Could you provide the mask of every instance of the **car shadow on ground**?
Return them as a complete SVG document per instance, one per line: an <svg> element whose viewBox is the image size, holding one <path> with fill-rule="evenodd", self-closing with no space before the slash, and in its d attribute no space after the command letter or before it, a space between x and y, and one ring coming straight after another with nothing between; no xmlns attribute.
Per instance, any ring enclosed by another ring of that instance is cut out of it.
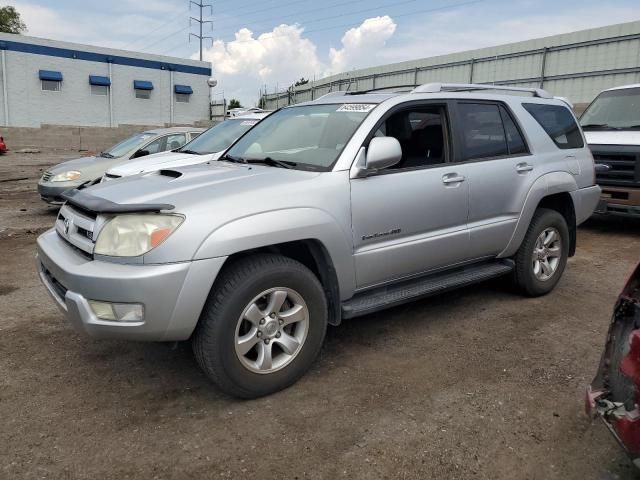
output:
<svg viewBox="0 0 640 480"><path fill-rule="evenodd" d="M596 233L610 233L629 234L640 235L640 218L617 216L599 216L597 215L592 217L582 224L579 228Z"/></svg>

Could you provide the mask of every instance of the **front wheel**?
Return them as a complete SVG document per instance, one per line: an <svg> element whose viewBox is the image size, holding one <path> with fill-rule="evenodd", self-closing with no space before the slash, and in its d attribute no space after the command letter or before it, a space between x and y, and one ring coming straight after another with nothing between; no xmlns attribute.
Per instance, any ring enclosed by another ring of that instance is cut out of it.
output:
<svg viewBox="0 0 640 480"><path fill-rule="evenodd" d="M225 269L217 280L205 306L192 341L196 359L203 370L222 390L231 395L243 398L254 398L272 393L287 387L299 379L310 367L322 346L327 324L327 305L323 289L319 281L309 269L297 261L279 255L263 254L238 260Z"/></svg>
<svg viewBox="0 0 640 480"><path fill-rule="evenodd" d="M540 296L549 293L559 281L567 262L569 246L569 230L565 219L558 211L541 208L535 212L522 244L515 257L515 277L516 283L523 292L530 296Z"/></svg>

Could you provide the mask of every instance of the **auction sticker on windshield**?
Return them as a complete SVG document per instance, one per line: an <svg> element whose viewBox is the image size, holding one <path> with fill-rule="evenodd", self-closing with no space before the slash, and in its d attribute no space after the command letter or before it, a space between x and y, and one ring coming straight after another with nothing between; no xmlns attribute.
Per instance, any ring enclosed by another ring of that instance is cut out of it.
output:
<svg viewBox="0 0 640 480"><path fill-rule="evenodd" d="M365 113L370 111L375 108L376 104L344 104L335 111L340 112L361 112Z"/></svg>

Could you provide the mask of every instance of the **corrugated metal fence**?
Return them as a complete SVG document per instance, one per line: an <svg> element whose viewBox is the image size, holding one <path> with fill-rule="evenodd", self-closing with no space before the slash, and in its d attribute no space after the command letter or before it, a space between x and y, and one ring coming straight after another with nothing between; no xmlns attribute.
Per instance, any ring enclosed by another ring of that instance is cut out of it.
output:
<svg viewBox="0 0 640 480"><path fill-rule="evenodd" d="M471 51L355 71L329 77L283 91L263 96L264 108L271 109L315 99L329 92L340 90L359 91L412 86L433 82L468 83L482 83L528 87L542 87L555 95L569 98L575 104L589 103L599 91L615 86L640 82L640 21L616 25Z"/></svg>

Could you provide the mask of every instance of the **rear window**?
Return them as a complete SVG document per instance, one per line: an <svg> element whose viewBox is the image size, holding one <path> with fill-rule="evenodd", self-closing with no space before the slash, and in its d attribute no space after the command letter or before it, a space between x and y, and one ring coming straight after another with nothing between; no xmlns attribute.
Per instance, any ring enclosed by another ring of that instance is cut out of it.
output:
<svg viewBox="0 0 640 480"><path fill-rule="evenodd" d="M582 148L584 144L580 130L573 116L567 107L552 105L524 103L523 106L542 127L554 142L559 149L569 149Z"/></svg>

